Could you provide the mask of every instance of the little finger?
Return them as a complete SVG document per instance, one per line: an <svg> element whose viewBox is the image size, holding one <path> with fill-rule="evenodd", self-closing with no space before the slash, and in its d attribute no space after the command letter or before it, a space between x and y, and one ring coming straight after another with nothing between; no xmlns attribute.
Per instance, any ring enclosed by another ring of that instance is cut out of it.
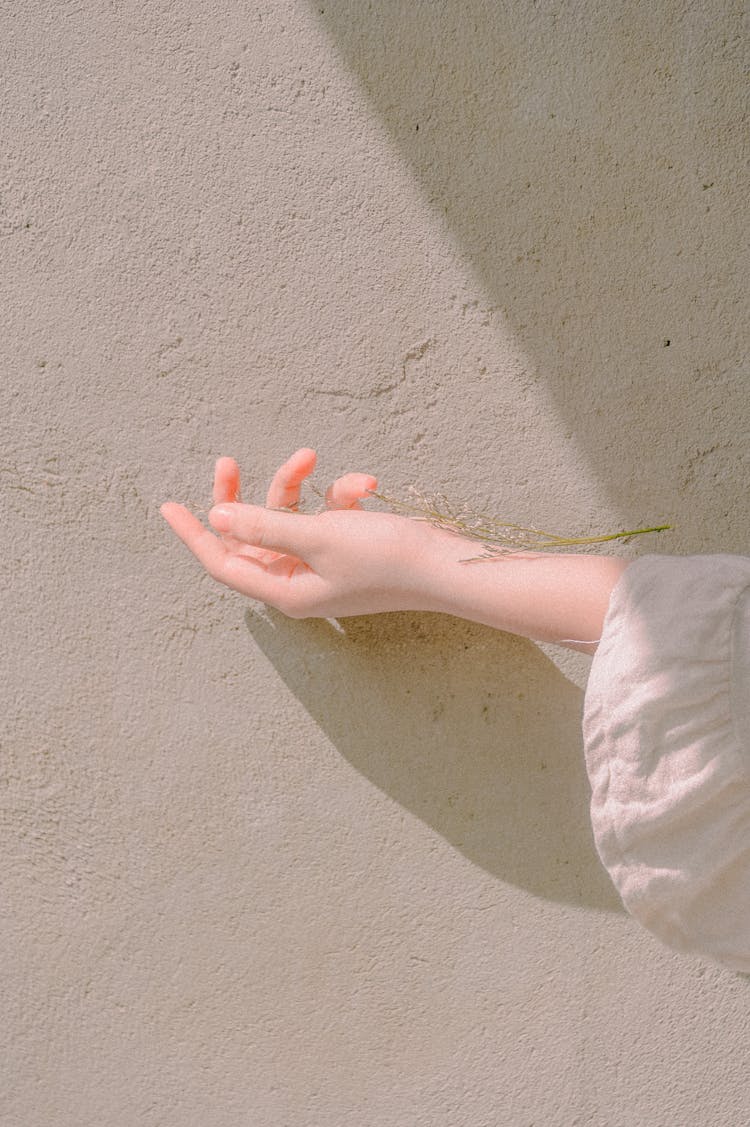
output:
<svg viewBox="0 0 750 1127"><path fill-rule="evenodd" d="M349 473L337 479L329 488L326 493L326 506L330 509L361 509L360 500L366 498L371 490L377 488L377 479L371 475L360 473Z"/></svg>

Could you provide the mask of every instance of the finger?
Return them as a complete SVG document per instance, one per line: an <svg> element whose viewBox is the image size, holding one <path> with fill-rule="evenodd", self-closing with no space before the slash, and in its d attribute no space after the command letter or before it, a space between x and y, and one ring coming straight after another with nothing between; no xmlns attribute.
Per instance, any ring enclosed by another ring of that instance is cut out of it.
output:
<svg viewBox="0 0 750 1127"><path fill-rule="evenodd" d="M191 549L200 530L213 539L212 533L206 531L203 525L183 506L168 501L160 509L161 513L176 533ZM228 534L221 534L221 541L225 550L232 554L240 553L247 558L251 558L262 563L270 562L278 557L278 553L256 549Z"/></svg>
<svg viewBox="0 0 750 1127"><path fill-rule="evenodd" d="M269 575L264 564L259 560L235 555L227 551L223 543L209 531L183 506L170 502L162 505L160 511L173 530L212 577L229 587L253 598L277 606L282 600L289 581L280 576Z"/></svg>
<svg viewBox="0 0 750 1127"><path fill-rule="evenodd" d="M214 504L225 502L240 502L240 471L237 462L229 457L221 457L216 461L214 474L213 497Z"/></svg>
<svg viewBox="0 0 750 1127"><path fill-rule="evenodd" d="M377 486L377 479L371 475L359 473L349 473L337 479L329 488L326 493L326 504L329 509L360 509L359 499L367 497L369 491L374 490Z"/></svg>
<svg viewBox="0 0 750 1127"><path fill-rule="evenodd" d="M240 472L238 464L232 457L222 457L216 461L214 473L213 496L214 504L225 502L234 503L240 501ZM226 547L231 550L235 550L240 547L239 542L230 536L223 534L222 539Z"/></svg>
<svg viewBox="0 0 750 1127"><path fill-rule="evenodd" d="M209 522L218 532L227 533L246 544L262 549L292 555L307 562L319 549L323 543L318 519L313 516L282 512L258 506L239 504L222 504L209 511Z"/></svg>
<svg viewBox="0 0 750 1127"><path fill-rule="evenodd" d="M269 487L266 500L266 505L271 508L296 507L299 501L302 481L311 473L314 468L316 460L316 452L309 448L301 448L294 453L276 472Z"/></svg>
<svg viewBox="0 0 750 1127"><path fill-rule="evenodd" d="M190 511L183 506L172 502L167 502L160 507L161 514L176 534L212 575L218 572L223 565L228 553L224 544L208 530L201 523Z"/></svg>

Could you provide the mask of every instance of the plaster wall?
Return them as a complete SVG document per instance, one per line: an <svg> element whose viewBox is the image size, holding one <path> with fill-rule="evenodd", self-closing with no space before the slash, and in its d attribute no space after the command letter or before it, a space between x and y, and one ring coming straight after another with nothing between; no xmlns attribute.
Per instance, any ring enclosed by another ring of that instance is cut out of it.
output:
<svg viewBox="0 0 750 1127"><path fill-rule="evenodd" d="M589 1125L738 1127L750 1107L749 986L744 978L663 949L623 913L592 848L579 725L587 661L445 617L403 614L325 622L288 620L215 585L174 540L157 512L167 498L206 508L215 456L237 456L256 499L279 462L301 444L319 449L318 485L351 468L374 472L393 493L413 483L515 518L583 532L669 520L676 529L656 544L632 543L625 551L748 552L750 380L746 357L746 28L735 0L649 4L322 0L110 0L0 3L2 71L0 471L4 586L0 787L0 1124L4 1127L512 1127Z"/></svg>

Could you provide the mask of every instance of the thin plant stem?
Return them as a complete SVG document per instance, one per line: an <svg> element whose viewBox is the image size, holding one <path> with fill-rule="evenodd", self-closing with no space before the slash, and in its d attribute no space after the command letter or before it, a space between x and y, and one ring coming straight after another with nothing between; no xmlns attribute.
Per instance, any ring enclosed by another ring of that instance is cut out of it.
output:
<svg viewBox="0 0 750 1127"><path fill-rule="evenodd" d="M671 525L665 524L590 536L564 536L516 524L475 512L465 506L457 510L442 497L433 498L423 497L413 489L416 500L407 501L373 490L369 494L381 501L394 511L404 513L415 519L420 519L463 537L484 544L484 553L462 562L475 562L495 558L509 553L528 551L553 551L560 548L579 547L627 539L634 536L671 530Z"/></svg>
<svg viewBox="0 0 750 1127"><path fill-rule="evenodd" d="M394 512L406 515L412 519L424 521L469 540L483 544L483 554L460 561L468 563L497 559L509 554L533 551L552 551L565 548L588 546L622 540L641 535L658 533L670 530L674 526L665 524L588 536L566 536L517 524L473 510L465 505L457 506L442 495L424 496L414 487L410 487L411 500L394 497L376 490L368 490L366 494L383 503ZM316 496L325 502L325 494L308 480L305 484ZM299 504L290 507L280 506L277 511L299 512ZM208 509L198 508L197 513L206 514Z"/></svg>

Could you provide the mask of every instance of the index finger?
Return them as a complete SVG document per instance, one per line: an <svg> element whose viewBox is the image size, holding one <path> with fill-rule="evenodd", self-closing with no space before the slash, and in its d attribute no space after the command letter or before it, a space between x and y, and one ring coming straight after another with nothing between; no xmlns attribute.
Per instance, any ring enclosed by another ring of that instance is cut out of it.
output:
<svg viewBox="0 0 750 1127"><path fill-rule="evenodd" d="M230 552L221 541L203 526L193 514L183 506L172 502L161 505L160 512L172 529L206 570L212 578L241 593L271 604L276 604L283 584L280 579L269 574L262 561L236 555Z"/></svg>
<svg viewBox="0 0 750 1127"><path fill-rule="evenodd" d="M161 514L176 534L212 575L216 575L223 567L228 556L227 548L221 541L202 525L200 521L185 507L173 502L166 502L160 508Z"/></svg>

